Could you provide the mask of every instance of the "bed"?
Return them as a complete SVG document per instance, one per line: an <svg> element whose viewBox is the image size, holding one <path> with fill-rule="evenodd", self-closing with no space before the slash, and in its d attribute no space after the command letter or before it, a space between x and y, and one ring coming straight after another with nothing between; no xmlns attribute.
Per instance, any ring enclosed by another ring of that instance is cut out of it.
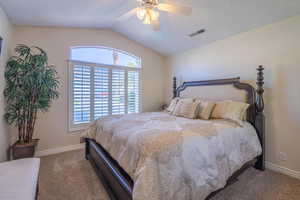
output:
<svg viewBox="0 0 300 200"><path fill-rule="evenodd" d="M140 199L208 199L234 181L247 168L253 165L256 169L265 170L264 159L265 152L264 145L265 124L263 93L263 67L259 66L258 70L256 91L250 84L241 82L239 78L185 82L177 88L176 78L173 79L173 97L195 97L204 93L198 88L204 88L208 90L219 88L219 92L214 92L214 99L223 98L229 94L235 96L233 100L246 101L250 106L247 112L247 121L241 126L227 120L194 120L173 116L166 112L157 112L105 117L92 123L85 133L86 141L86 157L91 163L107 191L111 199L133 200ZM229 87L235 92L228 92Z"/></svg>

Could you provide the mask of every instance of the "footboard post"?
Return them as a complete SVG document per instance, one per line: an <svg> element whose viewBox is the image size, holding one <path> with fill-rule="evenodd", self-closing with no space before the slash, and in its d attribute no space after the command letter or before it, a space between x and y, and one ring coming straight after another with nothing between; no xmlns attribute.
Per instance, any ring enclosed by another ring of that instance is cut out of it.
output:
<svg viewBox="0 0 300 200"><path fill-rule="evenodd" d="M177 81L176 77L173 77L173 98L176 98L177 96Z"/></svg>
<svg viewBox="0 0 300 200"><path fill-rule="evenodd" d="M259 66L257 70L258 71L257 76L257 87L256 94L257 92L256 105L256 109L255 126L256 130L257 130L262 149L262 153L258 158L257 162L255 164L255 168L263 171L264 169L265 171L265 125L264 106L264 101L263 97L264 89L263 87L264 83L264 75L263 70L265 69L261 66Z"/></svg>
<svg viewBox="0 0 300 200"><path fill-rule="evenodd" d="M89 147L90 143L88 138L85 138L85 156L86 160L89 160L89 152L90 154L89 150L90 148Z"/></svg>
<svg viewBox="0 0 300 200"><path fill-rule="evenodd" d="M261 143L262 149L262 154L257 158L257 162L255 164L255 168L260 170L263 171L265 170L265 135L264 131L265 127L265 117L262 113L262 115L258 115L256 118L256 122L255 123L258 131L262 131L260 133L260 138L259 138Z"/></svg>

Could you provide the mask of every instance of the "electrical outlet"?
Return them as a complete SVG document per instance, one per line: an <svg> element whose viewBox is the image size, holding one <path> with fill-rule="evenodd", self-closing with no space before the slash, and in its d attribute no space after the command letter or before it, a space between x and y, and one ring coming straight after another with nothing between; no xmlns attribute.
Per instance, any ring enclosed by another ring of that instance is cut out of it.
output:
<svg viewBox="0 0 300 200"><path fill-rule="evenodd" d="M279 160L283 161L287 161L287 154L283 152L279 152Z"/></svg>

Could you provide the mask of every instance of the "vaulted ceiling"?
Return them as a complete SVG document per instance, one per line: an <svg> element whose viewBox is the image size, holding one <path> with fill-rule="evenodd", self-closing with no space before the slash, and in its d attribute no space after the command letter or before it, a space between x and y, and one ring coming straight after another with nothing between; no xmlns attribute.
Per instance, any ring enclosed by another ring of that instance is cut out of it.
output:
<svg viewBox="0 0 300 200"><path fill-rule="evenodd" d="M123 14L138 5L137 0L21 0L1 0L0 4L4 9L13 23L17 25L50 26L76 27L93 28L109 28L126 36L131 39L136 41L163 54L168 55L178 53L191 48L201 46L217 40L223 39L229 36L271 23L282 19L300 14L300 0L175 0L161 0L161 2L174 3L190 6L194 9L191 16L184 16L167 13L161 13L160 18L161 26L161 30L157 32L153 31L149 25L145 25L134 16L125 21L120 22L116 19ZM188 35L202 28L206 29L205 33L192 38Z"/></svg>

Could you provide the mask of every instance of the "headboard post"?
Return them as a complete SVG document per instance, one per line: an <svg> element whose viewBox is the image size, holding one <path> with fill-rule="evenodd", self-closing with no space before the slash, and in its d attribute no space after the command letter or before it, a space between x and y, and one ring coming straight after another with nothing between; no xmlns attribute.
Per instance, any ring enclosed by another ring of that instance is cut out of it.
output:
<svg viewBox="0 0 300 200"><path fill-rule="evenodd" d="M257 69L258 73L257 74L257 100L256 104L257 108L257 112L263 112L264 108L264 102L263 98L264 88L263 89L264 81L264 75L263 70L264 70L263 66L259 66Z"/></svg>
<svg viewBox="0 0 300 200"><path fill-rule="evenodd" d="M176 77L173 77L173 98L177 97L177 81Z"/></svg>
<svg viewBox="0 0 300 200"><path fill-rule="evenodd" d="M263 66L259 66L257 69L258 73L257 74L257 85L256 94L257 92L256 99L256 111L255 126L258 133L259 138L261 143L262 149L262 154L258 159L255 165L256 168L260 170L265 170L265 125L264 106L264 101L263 97L264 89L263 87L264 83L264 72L263 74L264 69Z"/></svg>

